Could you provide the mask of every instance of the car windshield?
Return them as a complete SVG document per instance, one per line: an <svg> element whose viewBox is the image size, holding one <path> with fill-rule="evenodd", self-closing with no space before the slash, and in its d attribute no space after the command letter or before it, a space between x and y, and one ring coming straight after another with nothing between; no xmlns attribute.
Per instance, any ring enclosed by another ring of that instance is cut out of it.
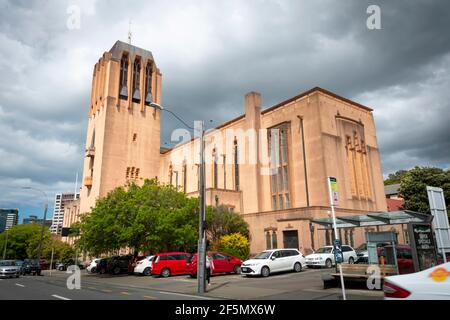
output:
<svg viewBox="0 0 450 320"><path fill-rule="evenodd" d="M2 260L1 262L0 260L0 266L14 266L15 264L15 262L13 261Z"/></svg>
<svg viewBox="0 0 450 320"><path fill-rule="evenodd" d="M272 252L268 251L263 251L265 252L262 252L256 255L253 259L268 259L270 256Z"/></svg>
<svg viewBox="0 0 450 320"><path fill-rule="evenodd" d="M332 251L332 247L323 247L319 249L314 253L322 254L327 253L331 253Z"/></svg>

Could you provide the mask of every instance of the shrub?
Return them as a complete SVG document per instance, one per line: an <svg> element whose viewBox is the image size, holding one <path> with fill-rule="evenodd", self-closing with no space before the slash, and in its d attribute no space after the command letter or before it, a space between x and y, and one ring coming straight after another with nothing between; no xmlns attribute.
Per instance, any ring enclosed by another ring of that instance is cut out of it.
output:
<svg viewBox="0 0 450 320"><path fill-rule="evenodd" d="M219 251L226 253L241 259L242 260L246 260L250 253L250 244L248 238L239 233L232 233L234 234L226 235L222 236L219 241L218 246Z"/></svg>

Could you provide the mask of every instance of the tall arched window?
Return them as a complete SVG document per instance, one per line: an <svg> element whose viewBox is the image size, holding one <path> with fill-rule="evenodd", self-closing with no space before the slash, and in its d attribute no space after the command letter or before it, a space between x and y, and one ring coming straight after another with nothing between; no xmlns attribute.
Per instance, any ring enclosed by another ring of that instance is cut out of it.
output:
<svg viewBox="0 0 450 320"><path fill-rule="evenodd" d="M239 156L238 143L236 139L234 141L234 166L235 184L235 190L238 191L240 190L239 171Z"/></svg>
<svg viewBox="0 0 450 320"><path fill-rule="evenodd" d="M218 187L218 158L216 153L216 149L214 149L213 152L213 183L214 189L217 189Z"/></svg>
<svg viewBox="0 0 450 320"><path fill-rule="evenodd" d="M133 71L133 92L132 96L133 102L139 103L141 99L140 90L140 78L141 66L141 62L140 58L137 57L134 62Z"/></svg>
<svg viewBox="0 0 450 320"><path fill-rule="evenodd" d="M150 105L153 101L152 92L152 80L153 66L151 62L149 62L146 67L145 86L145 103L146 105Z"/></svg>
<svg viewBox="0 0 450 320"><path fill-rule="evenodd" d="M121 60L120 65L120 75L119 94L119 98L122 99L127 100L128 98L128 89L127 85L128 77L128 55L124 53Z"/></svg>

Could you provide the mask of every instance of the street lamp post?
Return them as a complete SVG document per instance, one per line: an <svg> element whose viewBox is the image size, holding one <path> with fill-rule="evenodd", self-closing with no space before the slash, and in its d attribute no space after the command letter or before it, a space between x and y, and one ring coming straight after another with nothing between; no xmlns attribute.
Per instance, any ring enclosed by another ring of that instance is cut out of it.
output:
<svg viewBox="0 0 450 320"><path fill-rule="evenodd" d="M198 294L205 294L206 280L205 273L206 275L206 203L205 180L205 147L204 134L205 136L204 122L201 120L199 128L193 128L190 126L182 119L173 112L156 103L152 102L150 106L162 111L166 111L170 113L188 128L195 131L199 134L200 148L200 188L199 193L200 199L199 222L198 256L197 276L198 282Z"/></svg>
<svg viewBox="0 0 450 320"><path fill-rule="evenodd" d="M47 195L43 190L31 187L24 187L21 189L32 190L37 191L43 194L46 200L44 212L44 215L41 226L40 237L38 248L38 253L37 255L38 263L40 263L40 260L42 252L42 245L44 233L45 225L46 218L48 209L48 199Z"/></svg>
<svg viewBox="0 0 450 320"><path fill-rule="evenodd" d="M8 241L8 230L6 230L5 239L4 249L3 254L3 260L7 259L6 258L7 243Z"/></svg>

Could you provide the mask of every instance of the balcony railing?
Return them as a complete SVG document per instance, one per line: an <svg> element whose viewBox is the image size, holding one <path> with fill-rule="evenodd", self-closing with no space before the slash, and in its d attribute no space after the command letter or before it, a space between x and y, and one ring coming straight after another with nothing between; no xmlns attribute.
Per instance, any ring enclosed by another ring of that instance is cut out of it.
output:
<svg viewBox="0 0 450 320"><path fill-rule="evenodd" d="M95 155L95 147L88 147L90 148L86 149L86 157L94 157Z"/></svg>
<svg viewBox="0 0 450 320"><path fill-rule="evenodd" d="M84 185L89 188L92 187L92 177L90 176L86 177L84 179Z"/></svg>

